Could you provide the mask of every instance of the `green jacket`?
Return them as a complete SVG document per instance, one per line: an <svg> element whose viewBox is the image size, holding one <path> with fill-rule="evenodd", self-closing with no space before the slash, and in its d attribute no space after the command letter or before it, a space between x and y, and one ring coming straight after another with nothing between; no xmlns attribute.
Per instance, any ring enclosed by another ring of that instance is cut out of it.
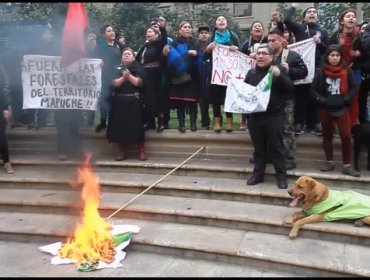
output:
<svg viewBox="0 0 370 280"><path fill-rule="evenodd" d="M359 219L370 215L370 197L350 190L344 191L329 190L329 194L326 200L320 203L313 206L309 209L304 211L309 215L322 213L334 207L338 207L337 208L324 214L323 219L325 221L330 221L346 219Z"/></svg>

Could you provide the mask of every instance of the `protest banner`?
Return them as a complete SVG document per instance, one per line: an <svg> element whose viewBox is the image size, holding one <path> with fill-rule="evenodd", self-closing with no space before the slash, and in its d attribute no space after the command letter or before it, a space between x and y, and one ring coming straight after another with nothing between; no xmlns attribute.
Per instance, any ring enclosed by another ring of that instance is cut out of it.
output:
<svg viewBox="0 0 370 280"><path fill-rule="evenodd" d="M61 109L96 110L98 100L101 90L101 59L95 59L81 58L66 68L61 64L61 56L23 55L22 75L23 95L23 109Z"/></svg>
<svg viewBox="0 0 370 280"><path fill-rule="evenodd" d="M308 69L308 74L305 79L296 80L295 79L294 84L307 84L312 83L314 77L315 71L315 60L316 44L313 39L314 38L310 38L305 40L304 40L287 46L288 49L297 52L301 57L306 65Z"/></svg>
<svg viewBox="0 0 370 280"><path fill-rule="evenodd" d="M236 78L242 80L244 80L246 74L250 69L254 67L255 63L255 59L253 59L239 51L230 51L230 47L228 46L217 44L212 53L212 62L213 60L212 69L212 75L211 84L227 86L230 78Z"/></svg>
<svg viewBox="0 0 370 280"><path fill-rule="evenodd" d="M271 90L272 79L272 75L270 71L266 75L260 82L257 86L253 86L244 82L244 80L240 80L235 78L230 79L229 83L227 87L224 108L224 112L235 113L249 113L262 112L266 111L269 102Z"/></svg>

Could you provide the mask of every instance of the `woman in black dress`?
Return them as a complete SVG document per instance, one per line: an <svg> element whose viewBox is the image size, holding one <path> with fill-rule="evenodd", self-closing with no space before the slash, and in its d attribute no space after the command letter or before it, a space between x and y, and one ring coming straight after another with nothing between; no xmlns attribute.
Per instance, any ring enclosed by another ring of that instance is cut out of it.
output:
<svg viewBox="0 0 370 280"><path fill-rule="evenodd" d="M117 143L119 148L119 152L116 160L121 161L127 158L127 144L137 144L139 149L139 160L146 160L145 147L145 135L143 115L143 106L141 92L145 79L145 70L135 59L134 51L130 48L124 48L122 56L122 64L118 67L116 77L113 81L114 94L108 123L107 138L112 143Z"/></svg>

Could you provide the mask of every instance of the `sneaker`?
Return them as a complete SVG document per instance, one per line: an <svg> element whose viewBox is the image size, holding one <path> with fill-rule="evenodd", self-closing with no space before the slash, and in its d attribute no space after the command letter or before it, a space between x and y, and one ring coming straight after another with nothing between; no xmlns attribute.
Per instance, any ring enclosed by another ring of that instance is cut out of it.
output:
<svg viewBox="0 0 370 280"><path fill-rule="evenodd" d="M335 166L333 162L331 161L325 161L322 165L320 169L322 172L326 172L335 170Z"/></svg>
<svg viewBox="0 0 370 280"><path fill-rule="evenodd" d="M345 165L344 167L343 165L342 173L350 176L356 177L360 177L360 172L355 170L351 165Z"/></svg>
<svg viewBox="0 0 370 280"><path fill-rule="evenodd" d="M295 127L295 135L300 135L304 133L303 127L302 124L298 123Z"/></svg>
<svg viewBox="0 0 370 280"><path fill-rule="evenodd" d="M4 169L5 173L10 174L14 173L14 169L13 169L11 164L10 162L6 162L4 165Z"/></svg>
<svg viewBox="0 0 370 280"><path fill-rule="evenodd" d="M319 136L322 136L323 134L321 126L322 125L318 123L318 124L315 125L314 133Z"/></svg>
<svg viewBox="0 0 370 280"><path fill-rule="evenodd" d="M247 127L245 123L241 123L240 125L240 129L241 129L245 130Z"/></svg>

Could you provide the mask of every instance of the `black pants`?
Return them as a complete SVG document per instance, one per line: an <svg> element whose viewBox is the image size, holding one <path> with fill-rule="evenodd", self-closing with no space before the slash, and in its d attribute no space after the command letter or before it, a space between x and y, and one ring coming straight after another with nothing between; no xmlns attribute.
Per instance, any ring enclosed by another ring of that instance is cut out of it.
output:
<svg viewBox="0 0 370 280"><path fill-rule="evenodd" d="M82 112L78 110L55 110L55 117L57 132L57 139L58 153L67 155L74 156L80 155L81 150L80 149L79 128L81 121L82 116Z"/></svg>
<svg viewBox="0 0 370 280"><path fill-rule="evenodd" d="M216 85L211 84L209 90L210 88L210 99L212 103L213 111L213 117L220 117L222 116L221 109L221 105L223 105L225 100L226 92L226 86ZM226 117L228 118L232 118L233 114L231 113L226 113Z"/></svg>
<svg viewBox="0 0 370 280"><path fill-rule="evenodd" d="M29 125L33 125L33 124L37 126L42 127L46 126L48 117L49 117L50 111L51 110L45 109L27 109L26 114L27 124Z"/></svg>
<svg viewBox="0 0 370 280"><path fill-rule="evenodd" d="M271 159L275 169L276 174L278 177L282 176L286 176L285 159L285 150L283 141L284 123L284 113L279 114L269 115L264 114L260 115L250 114L248 122L248 126L251 138L254 148L254 160L255 162L254 171L259 177L263 177L267 163L269 155L271 155Z"/></svg>
<svg viewBox="0 0 370 280"><path fill-rule="evenodd" d="M9 162L9 151L6 133L6 121L4 117L2 115L0 118L0 153L4 163Z"/></svg>
<svg viewBox="0 0 370 280"><path fill-rule="evenodd" d="M202 127L209 127L210 125L209 106L210 102L209 93L209 88L207 87L201 94L199 101L199 104L201 116L201 123Z"/></svg>
<svg viewBox="0 0 370 280"><path fill-rule="evenodd" d="M103 125L107 125L107 120L109 113L111 105L112 91L110 84L110 82L104 81L106 82L102 82L102 88L98 103L100 114L100 124Z"/></svg>
<svg viewBox="0 0 370 280"><path fill-rule="evenodd" d="M313 128L319 123L318 112L318 106L313 99L310 94L310 90L311 84L302 84L294 86L294 92L296 103L295 102L294 125L299 124L305 125L309 128Z"/></svg>
<svg viewBox="0 0 370 280"><path fill-rule="evenodd" d="M359 90L358 102L359 104L359 121L360 123L364 123L366 122L368 117L367 114L367 105L368 93L370 89L370 74L365 74L367 75L363 75L363 77Z"/></svg>

